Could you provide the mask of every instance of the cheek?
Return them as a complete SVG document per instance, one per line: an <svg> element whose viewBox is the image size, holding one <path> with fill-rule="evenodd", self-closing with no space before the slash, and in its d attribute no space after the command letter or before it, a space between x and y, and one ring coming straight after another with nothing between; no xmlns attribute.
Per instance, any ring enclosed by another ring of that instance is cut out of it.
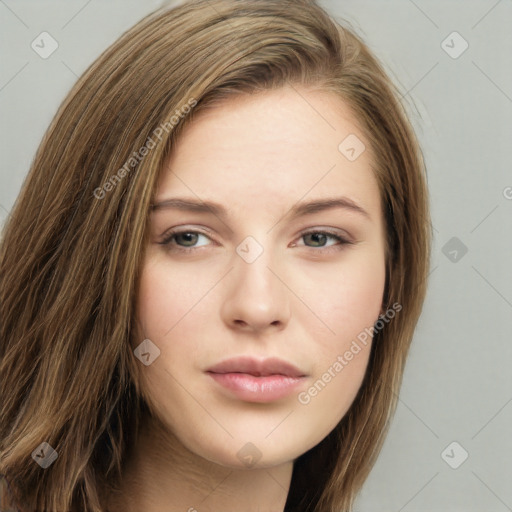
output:
<svg viewBox="0 0 512 512"><path fill-rule="evenodd" d="M211 337L210 328L212 324L211 293L219 277L207 265L202 273L190 270L187 271L160 258L156 257L147 261L142 270L137 300L136 314L137 318L137 335L135 345L148 337L158 348L161 354L152 365L143 368L145 376L152 376L152 392L159 393L158 378L153 374L165 368L181 380L188 378L186 373L196 369L201 361L208 360L209 353L214 347L204 341ZM163 373L163 380L168 379L169 375Z"/></svg>
<svg viewBox="0 0 512 512"><path fill-rule="evenodd" d="M177 273L175 269L157 260L145 265L142 272L137 300L137 317L139 321L139 327L143 329L142 336L152 335L156 340L162 340L171 334L187 316L193 306L199 299L201 294L194 282L183 283L183 277Z"/></svg>
<svg viewBox="0 0 512 512"><path fill-rule="evenodd" d="M154 413L164 414L174 425L179 419L177 412L180 408L172 405L180 396L181 388L180 383L187 382L190 366L201 354L200 340L205 338L200 333L207 323L200 318L202 310L197 305L210 287L209 278L202 281L203 287L191 277L184 277L183 271L178 272L176 265L171 265L156 257L147 261L143 267L139 285L136 310L137 322L137 335L134 345L138 344L144 339L149 338L160 350L159 357L149 366L141 366L140 377L144 396ZM191 385L187 383L187 389L192 389ZM173 396L173 402L169 401L169 396Z"/></svg>
<svg viewBox="0 0 512 512"><path fill-rule="evenodd" d="M330 278L326 280L324 272L322 281L319 274L317 282L323 284L308 295L308 304L315 304L315 312L328 328L321 329L321 335L312 336L316 343L316 360L314 366L315 380L299 402L305 405L310 404L318 411L322 411L334 421L339 420L349 407L359 388L365 373L371 348L373 329L381 310L385 281L385 268L384 257L375 252L367 257L338 268L329 273Z"/></svg>
<svg viewBox="0 0 512 512"><path fill-rule="evenodd" d="M385 283L385 266L384 257L377 251L373 253L369 250L364 259L355 254L346 264L332 267L327 273L324 269L317 270L317 274L308 276L307 292L304 296L306 301L318 318L324 322L326 329L322 329L324 335L316 338L320 349L322 353L330 356L340 350L344 350L357 335L373 325L378 318L381 309ZM312 282L316 283L316 287L311 287Z"/></svg>

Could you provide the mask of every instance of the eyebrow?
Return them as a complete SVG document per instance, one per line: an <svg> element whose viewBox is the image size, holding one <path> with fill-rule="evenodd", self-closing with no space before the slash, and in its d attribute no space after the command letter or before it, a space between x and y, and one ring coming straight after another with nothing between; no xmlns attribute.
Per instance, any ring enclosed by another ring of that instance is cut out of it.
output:
<svg viewBox="0 0 512 512"><path fill-rule="evenodd" d="M298 202L290 209L286 216L292 219L325 211L335 209L341 209L362 215L369 220L371 220L369 213L361 206L351 199L347 197L334 197L304 202ZM226 218L228 215L228 210L221 204L211 201L202 201L191 198L168 198L150 206L153 212L166 209L175 209L183 211L201 213L210 213L221 218Z"/></svg>

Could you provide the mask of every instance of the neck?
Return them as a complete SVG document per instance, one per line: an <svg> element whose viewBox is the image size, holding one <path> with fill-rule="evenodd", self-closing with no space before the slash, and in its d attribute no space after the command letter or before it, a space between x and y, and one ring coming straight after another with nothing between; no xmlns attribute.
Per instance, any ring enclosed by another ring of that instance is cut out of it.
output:
<svg viewBox="0 0 512 512"><path fill-rule="evenodd" d="M137 443L126 462L121 485L121 491L109 497L107 508L108 512L134 512L142 510L146 512L215 512L221 511L226 512L254 512L264 510L268 512L283 512L291 480L293 465L292 461L271 468L239 469L225 467L202 458L185 447L155 419L151 418L142 423Z"/></svg>

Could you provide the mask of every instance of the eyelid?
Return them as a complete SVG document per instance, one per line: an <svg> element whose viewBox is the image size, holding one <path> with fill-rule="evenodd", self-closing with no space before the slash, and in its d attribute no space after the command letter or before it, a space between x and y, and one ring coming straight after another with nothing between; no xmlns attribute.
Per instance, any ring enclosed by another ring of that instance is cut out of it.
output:
<svg viewBox="0 0 512 512"><path fill-rule="evenodd" d="M316 247L303 244L299 246L311 249L315 252L321 252L325 253L334 250L338 250L344 246L356 244L353 238L345 231L341 231L333 228L321 227L312 227L301 231L294 240L299 240L309 234L324 234L333 238L339 242L333 245ZM211 236L211 231L204 228L189 228L186 226L178 226L166 231L162 236L162 240L158 243L164 246L168 246L174 236L187 233L199 234L205 236L215 243ZM206 246L190 247L177 246L177 248L172 250L176 252L187 252L196 251ZM292 244L293 247L298 246L297 242Z"/></svg>
<svg viewBox="0 0 512 512"><path fill-rule="evenodd" d="M330 235L336 238L340 238L347 243L355 243L355 240L347 231L336 228L317 226L311 228L307 228L298 234L298 238L302 237L308 234L315 233L321 233Z"/></svg>
<svg viewBox="0 0 512 512"><path fill-rule="evenodd" d="M161 242L158 243L164 243L173 236L184 233L188 233L201 234L208 237L212 240L213 232L205 228L189 227L185 225L183 226L177 226L173 228L166 230L161 237Z"/></svg>
<svg viewBox="0 0 512 512"><path fill-rule="evenodd" d="M211 234L209 230L203 230L195 228L190 228L179 226L168 230L162 235L162 239L158 243L166 247L170 246L170 243L173 237L185 233L189 233L202 235L206 237L211 241L215 242L212 238ZM205 246L195 247L191 247L177 246L176 248L170 249L169 247L169 251L184 252L197 251Z"/></svg>

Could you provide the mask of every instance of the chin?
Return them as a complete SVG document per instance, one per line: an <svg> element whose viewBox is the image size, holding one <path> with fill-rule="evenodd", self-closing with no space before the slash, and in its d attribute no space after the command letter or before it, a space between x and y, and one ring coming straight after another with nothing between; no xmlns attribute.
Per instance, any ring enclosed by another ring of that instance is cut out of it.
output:
<svg viewBox="0 0 512 512"><path fill-rule="evenodd" d="M197 455L215 464L234 470L245 470L270 468L290 462L303 453L299 450L284 449L282 445L280 450L272 449L269 443L248 441L244 442L237 439L233 439L228 443L223 443L218 446L199 446L196 442L192 451Z"/></svg>

